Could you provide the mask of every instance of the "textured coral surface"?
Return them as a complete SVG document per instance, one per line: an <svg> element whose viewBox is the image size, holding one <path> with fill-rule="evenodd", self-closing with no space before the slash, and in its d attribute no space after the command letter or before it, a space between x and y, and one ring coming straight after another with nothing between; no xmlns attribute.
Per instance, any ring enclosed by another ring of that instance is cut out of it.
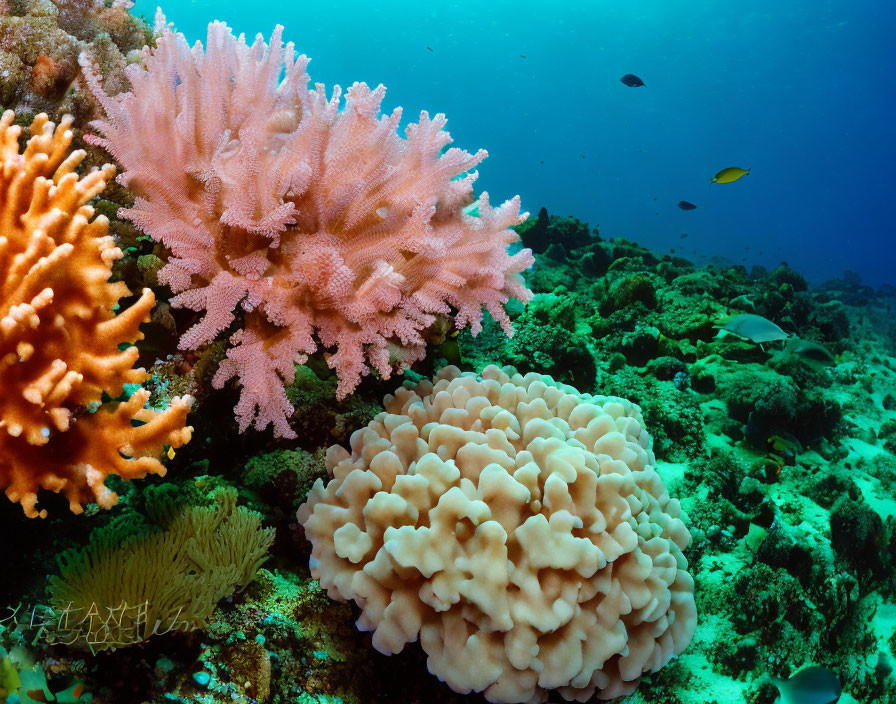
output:
<svg viewBox="0 0 896 704"><path fill-rule="evenodd" d="M80 87L78 55L88 48L97 59L110 90L116 93L126 88L122 73L128 53L138 50L151 40L150 27L127 11L133 3L126 0L116 0L107 3L103 0L4 0L0 5L0 106L16 110L20 118L46 111L54 121L66 113L72 113L84 121L95 116L96 102Z"/></svg>
<svg viewBox="0 0 896 704"><path fill-rule="evenodd" d="M164 413L142 408L149 392L137 391L127 402L99 407L104 393L114 398L122 395L124 384L140 383L147 376L144 370L132 368L138 356L137 347L123 345L141 338L139 323L147 321L155 298L147 288L128 309L115 313L119 299L130 294L124 283L109 283L112 263L123 254L107 234L108 221L86 204L115 172L109 164L80 178L74 171L85 155L81 150L67 154L72 137L70 117L55 128L44 113L35 118L24 153L19 154L20 127L12 125L14 114L8 110L0 120L0 485L12 501L20 503L28 516L45 515L36 508L38 488L64 493L73 511L81 512L83 503L95 500L104 508L115 504L116 496L102 484L110 472L129 479L151 473L164 474L164 467L155 457L166 443L177 447L190 439L191 428L183 426L191 403L189 397L176 399ZM132 419L145 424L132 428Z"/></svg>
<svg viewBox="0 0 896 704"><path fill-rule="evenodd" d="M355 601L361 608L358 627L373 631L373 645L383 653L395 653L419 637L431 671L458 692L481 691L494 702L538 702L555 688L567 699L610 698L631 692L645 673L658 670L688 645L697 626L692 583L682 551L690 540L677 500L671 500L654 468L655 461L638 407L622 399L581 394L542 375L489 366L478 376L447 366L431 381L406 386L385 400L385 411L351 437L352 454L334 445L326 459L333 478L326 486L318 480L297 515L313 545L311 572L334 599Z"/></svg>
<svg viewBox="0 0 896 704"><path fill-rule="evenodd" d="M292 410L282 385L292 380L294 365L321 348L328 353L328 364L338 372L340 398L352 391L371 366L385 378L425 356L424 330L440 315L453 314L458 327L479 328L484 306L510 335L512 329L503 306L511 297L526 301L530 295L519 276L532 262L528 249L510 255L506 247L519 239L510 227L523 221L516 198L493 210L483 193L475 216L464 211L473 203L473 168L487 155L450 148L443 115L426 114L397 135L401 111L380 115L385 88L356 83L347 90L343 109L338 85L328 99L322 85L307 89L306 56L295 57L292 44L283 45L278 27L269 46L259 36L250 47L220 22L210 24L205 49L191 50L182 34L171 32L160 15L155 49L145 51L145 63L127 67L132 90L114 97L106 95L87 55L81 57L89 84L102 103L107 118L94 124L104 137L93 141L106 147L126 169L120 180L138 196L134 206L121 213L170 250L171 257L157 277L177 294L171 304L204 312L201 320L181 336L180 348L195 349L235 325L226 358L213 382L218 386L237 376L243 390L235 411L241 427L274 425L277 435L294 437L286 421Z"/></svg>

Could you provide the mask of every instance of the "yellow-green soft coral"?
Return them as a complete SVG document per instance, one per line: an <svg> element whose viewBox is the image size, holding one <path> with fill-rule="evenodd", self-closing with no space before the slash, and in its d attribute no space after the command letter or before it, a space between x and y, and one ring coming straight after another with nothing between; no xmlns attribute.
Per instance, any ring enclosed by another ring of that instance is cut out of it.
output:
<svg viewBox="0 0 896 704"><path fill-rule="evenodd" d="M50 579L51 604L60 618L60 641L95 650L112 649L143 641L155 634L172 630L187 631L204 627L220 599L249 583L266 557L273 538L273 530L261 528L262 515L237 506L237 492L231 488L215 492L213 506L190 506L176 511L163 530L145 529L134 534L133 527L119 523L106 528L84 551L69 551L59 556L60 574Z"/></svg>

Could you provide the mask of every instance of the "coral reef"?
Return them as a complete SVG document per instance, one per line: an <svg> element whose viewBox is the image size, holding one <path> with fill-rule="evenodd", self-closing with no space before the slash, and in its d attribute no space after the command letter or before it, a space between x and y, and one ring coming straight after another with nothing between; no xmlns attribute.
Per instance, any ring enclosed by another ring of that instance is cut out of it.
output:
<svg viewBox="0 0 896 704"><path fill-rule="evenodd" d="M282 387L293 380L293 366L321 348L339 377L338 397L351 393L370 366L385 378L425 356L424 329L452 311L458 329L468 325L477 332L484 306L510 336L512 330L503 306L511 297L528 301L529 293L518 275L532 263L528 249L509 255L506 248L519 238L510 227L523 221L517 197L494 210L483 192L475 216L464 211L473 203L473 169L487 154L444 148L450 141L443 115L420 114L420 121L405 128L406 140L395 134L402 111L379 115L385 89L357 83L347 90L343 110L338 86L328 100L321 85L308 91L307 59L281 43L281 28L276 29L269 47L260 37L250 46L220 22L210 23L205 51L191 51L183 35L173 32L159 15L156 46L125 71L132 89L113 98L106 94L88 55L81 56L85 75L107 116L94 124L104 137L92 140L106 147L125 168L120 181L137 195L136 203L121 214L171 251L166 264L156 275L176 293L171 305L205 312L200 321L181 336L180 347L193 350L235 325L227 355L213 381L219 387L235 376L242 386L235 412L241 429L273 425L276 436L295 437L286 420L293 410Z"/></svg>
<svg viewBox="0 0 896 704"><path fill-rule="evenodd" d="M407 385L385 400L385 411L352 436L352 454L336 444L326 454L332 481L317 481L297 516L313 546L311 571L332 598L355 601L361 609L358 628L373 631L372 645L384 654L396 653L419 637L430 671L458 692L481 691L492 702L537 702L557 688L566 699L611 698L632 692L644 673L657 671L689 644L696 624L692 582L682 551L690 540L676 500L670 499L653 467L655 462L638 408L619 398L583 395L540 374L519 375L512 369L489 366L479 376L446 366L433 380Z"/></svg>
<svg viewBox="0 0 896 704"><path fill-rule="evenodd" d="M64 689L54 688L55 692L51 691L44 668L27 648L21 633L17 631L11 631L0 624L0 701L18 704L34 704L38 702L54 701L63 704L89 704L92 700L92 695L85 690L83 683L77 680Z"/></svg>
<svg viewBox="0 0 896 704"><path fill-rule="evenodd" d="M130 0L0 0L0 108L14 108L0 119L0 480L4 578L0 580L0 701L363 704L589 700L625 695L627 704L774 704L781 679L813 664L842 692L839 704L892 704L896 691L896 286L870 287L851 271L815 287L788 264L748 269L714 256L702 267L681 256L692 239L663 254L545 210L526 220L516 198L495 209L474 193L475 168L486 154L450 149L444 116L424 114L399 135L400 109L382 114L384 87L310 88L305 59L275 35L248 42L213 22L204 45L191 46L158 15L157 34L129 12ZM745 313L773 323L774 341L724 334ZM233 407L240 427L273 425L274 433L236 433ZM125 171L112 183L108 149Z"/></svg>
<svg viewBox="0 0 896 704"><path fill-rule="evenodd" d="M691 646L661 669L644 677L627 701L633 704L706 704L707 699L773 704L777 692L769 676L787 677L809 661L831 669L844 686L841 704L888 704L896 697L893 583L896 537L896 400L896 326L886 307L896 300L885 288L871 294L846 280L802 291L797 273L783 269L749 274L734 266L701 267L619 240L591 242L556 259L540 253L529 281L536 294L526 309L512 302L506 309L518 334L510 341L487 316L482 335L451 337L449 325L431 338L432 352L416 370L432 375L449 361L466 369L512 360L528 372L547 362L560 380L638 403L652 438L657 471L668 491L679 498L693 540L686 552L699 619ZM61 549L83 549L91 526L104 534L124 515L137 533L190 506L210 506L208 496L225 489L239 491L240 504L265 515L264 527L276 529L270 570L260 569L254 582L219 602L201 629L154 636L138 645L92 656L82 649L48 644L33 630L24 629L36 667L46 673L48 691L59 693L81 681L95 704L123 701L226 702L249 700L383 704L396 701L468 704L481 696L455 693L428 674L426 652L414 646L388 657L371 648L371 634L356 630L357 606L332 601L305 567L312 550L294 516L316 479L327 480L324 452L370 424L391 384L368 377L341 402L332 398L338 380L319 358L297 367L287 395L296 409L289 420L299 439L275 442L263 434L235 434L229 429L230 403L207 403L195 423L197 440L178 452L168 479L135 483L122 492L114 476L107 483L123 495L117 510L78 517L59 511L20 535L25 546L12 553L4 603L43 603L47 568ZM160 356L145 384L155 406L174 394L195 393L208 399L211 375L224 344L173 354L175 338L159 337L141 351L148 363ZM716 335L718 318L749 311L830 349L836 364L821 371L777 359L776 347ZM19 532L25 519L11 504L0 506L0 529ZM590 273L581 266L585 255L607 263L604 274ZM458 544L456 535L432 553ZM236 398L236 388L216 393Z"/></svg>
<svg viewBox="0 0 896 704"><path fill-rule="evenodd" d="M546 209L542 206L535 219L531 219L517 228L524 245L537 254L544 254L553 259L564 258L571 250L580 248L594 241L600 241L596 228L591 235L588 224L584 223L573 217L566 218L549 215Z"/></svg>
<svg viewBox="0 0 896 704"><path fill-rule="evenodd" d="M893 319L887 316L888 288L877 293L848 276L815 289L787 265L750 274L738 266L695 266L683 258L656 254L629 242L616 239L590 243L557 258L539 253L528 281L535 294L527 310L513 319L519 335L507 342L489 324L476 340L461 332L455 364L478 365L485 359L513 359L524 371L534 370L532 359L563 359L569 349L584 349L594 365L594 381L583 389L624 396L640 405L656 446L657 470L691 519L694 542L688 554L696 582L695 595L701 619L693 644L678 661L651 677L653 687L633 694L634 702L701 701L689 692L725 687L752 704L772 704L775 692L765 673L785 677L809 661L832 668L845 685L844 701L887 701L896 688L892 675L893 645L884 634L894 617L892 586L881 581L881 574L892 574L896 484L893 432L896 407L890 388L896 381ZM760 346L746 340L717 336L719 320L740 313L752 313L772 320L786 331L830 350L834 365L820 370L781 353L776 343ZM527 323L561 327L566 337L527 337L537 345L524 351L516 348ZM604 275L589 275L582 262L596 250L608 262ZM562 370L566 380L589 367L581 361ZM843 661L862 660L862 667L844 668ZM750 608L739 608L747 594Z"/></svg>
<svg viewBox="0 0 896 704"><path fill-rule="evenodd" d="M3 0L0 4L0 106L14 110L24 120L44 111L56 122L65 114L75 114L80 127L97 116L97 103L81 84L78 57L82 51L89 50L96 59L109 90L116 93L128 88L123 72L129 53L137 51L152 41L152 33L147 25L128 11L133 4L127 0Z"/></svg>
<svg viewBox="0 0 896 704"><path fill-rule="evenodd" d="M129 308L115 313L120 299L130 294L123 283L110 283L111 264L123 254L107 234L107 221L85 204L101 191L115 170L110 164L81 178L74 172L84 155L80 150L67 155L72 136L69 117L55 127L44 114L35 117L24 153L19 154L18 139L22 129L12 125L14 114L7 110L0 121L0 393L0 484L11 501L20 503L27 516L47 515L36 507L39 488L64 493L73 512L82 512L84 503L95 501L105 509L114 504L118 497L103 484L111 472L128 479L166 472L157 458L166 444L176 447L190 440L191 427L184 425L191 398L176 398L167 410L158 411L142 408L150 393L139 389L122 404L101 404L103 393L118 399L124 392L124 384L138 384L146 378L145 370L132 368L139 354L136 347L125 344L141 338L138 325L147 320L155 298L148 289Z"/></svg>

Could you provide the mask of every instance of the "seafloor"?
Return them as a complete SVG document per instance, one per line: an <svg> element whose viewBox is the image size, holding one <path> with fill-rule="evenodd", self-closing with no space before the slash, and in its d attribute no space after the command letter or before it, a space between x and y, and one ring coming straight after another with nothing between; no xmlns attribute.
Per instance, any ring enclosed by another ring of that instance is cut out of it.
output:
<svg viewBox="0 0 896 704"><path fill-rule="evenodd" d="M536 263L525 279L536 296L527 306L508 305L516 335L509 340L489 318L481 335L440 336L408 377L429 377L448 363L475 372L492 363L547 374L582 391L628 398L641 406L663 480L686 513L692 541L685 554L694 580L699 622L694 640L682 655L645 680L627 701L638 704L772 704L778 694L769 676L786 677L808 663L829 667L843 683L842 704L888 704L896 699L896 312L896 287L870 288L852 273L814 288L784 263L769 270L722 263L699 267L681 256L651 252L623 238L605 239L576 218L549 216L544 210L519 228L524 245L535 251ZM210 378L224 350L215 344L198 353L178 353L176 333L185 320L165 305L156 245L114 215L130 196L114 187L98 202L127 256L116 264L116 275L134 290L152 286L161 302L139 347L155 403L186 392L195 396L193 441L169 455L167 476L114 484L122 499L113 510L71 515L60 497L42 496L49 518L25 519L19 506L0 500L0 606L0 653L26 653L49 686L18 700L43 702L51 691L61 700L136 704L144 702L378 703L485 702L480 695L457 695L427 672L426 659L416 644L385 658L355 626L356 608L329 600L308 571L310 547L295 517L315 478L324 477L323 452L369 422L401 380L368 376L345 401L335 401L336 380L319 358L299 367L287 394L296 411L289 420L298 439L274 441L269 431L238 434L232 414L238 391L211 389ZM47 585L65 551L86 546L92 534L121 535L154 523L171 505L205 507L224 497L261 514L260 523L274 535L267 559L248 586L217 603L204 629L163 634L129 646L97 653L57 643L42 630L38 607L48 601ZM7 72L0 84L0 106L16 108L29 104L52 115L85 110L76 91L58 90L78 70L70 57L95 35L109 62L106 76L149 35L114 15L94 26L20 9L0 20L0 62ZM717 334L720 318L753 313L830 350L836 364L817 369L795 356L775 355L777 347ZM12 51L38 42L57 74L33 76L34 57ZM0 690L8 676L9 659L0 658Z"/></svg>
<svg viewBox="0 0 896 704"><path fill-rule="evenodd" d="M654 440L659 470L671 494L681 498L694 539L686 553L695 581L699 623L694 641L682 656L643 682L630 702L771 704L776 694L767 675L786 675L808 662L829 666L844 680L843 703L885 704L896 694L892 667L896 628L896 500L896 290L874 290L847 276L810 290L800 275L783 264L772 271L716 266L698 268L682 258L656 254L620 238L604 242L577 219L540 217L523 229L523 241L537 251L537 264L528 279L537 296L513 314L516 336L510 341L491 326L475 339L466 333L434 350L430 363L436 367L448 361L473 370L488 361L541 370L579 388L628 397L640 405ZM310 551L293 516L314 478L324 474L320 454L329 443L342 442L380 410L379 400L396 382L369 380L346 402L333 401L334 381L318 376L320 368L300 367L290 391L299 441L275 443L262 434L234 434L226 391L200 405L196 440L177 453L165 481L198 503L213 487L230 486L277 531L270 558L247 589L222 601L206 631L157 636L142 644L95 655L31 640L28 645L53 681L82 680L96 702L201 702L256 701L431 702L485 701L478 697L456 695L426 672L425 658L415 646L394 657L381 657L355 629L352 607L330 601L305 569ZM0 508L5 546L3 600L6 604L41 604L57 552L84 543L90 530L110 521L106 512L76 517L55 510L49 520L30 521L11 503ZM838 364L817 372L794 360L774 366L759 345L729 337L717 339L713 316L742 310L761 314L829 347ZM176 356L155 368L154 383L202 387L201 379L185 380L180 369L189 362ZM149 479L128 486L116 515L141 514L146 484L166 485ZM771 434L795 439L776 450L765 441ZM201 687L192 675L208 671L211 681ZM766 428L758 441L747 434L750 427Z"/></svg>

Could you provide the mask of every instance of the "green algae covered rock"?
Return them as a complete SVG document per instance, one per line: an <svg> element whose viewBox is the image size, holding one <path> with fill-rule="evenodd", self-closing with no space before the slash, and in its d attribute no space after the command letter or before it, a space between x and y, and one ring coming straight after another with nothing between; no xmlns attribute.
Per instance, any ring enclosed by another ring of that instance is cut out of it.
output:
<svg viewBox="0 0 896 704"><path fill-rule="evenodd" d="M657 307L657 296L656 287L652 277L645 274L637 274L618 279L612 284L600 308L601 315L606 315L614 311L639 303L649 310Z"/></svg>
<svg viewBox="0 0 896 704"><path fill-rule="evenodd" d="M553 245L560 245L565 252L590 244L596 236L591 234L588 224L580 221L573 217L562 217L549 214L543 206L535 217L530 217L523 223L514 228L519 234L525 247L529 248L536 254L544 253Z"/></svg>

